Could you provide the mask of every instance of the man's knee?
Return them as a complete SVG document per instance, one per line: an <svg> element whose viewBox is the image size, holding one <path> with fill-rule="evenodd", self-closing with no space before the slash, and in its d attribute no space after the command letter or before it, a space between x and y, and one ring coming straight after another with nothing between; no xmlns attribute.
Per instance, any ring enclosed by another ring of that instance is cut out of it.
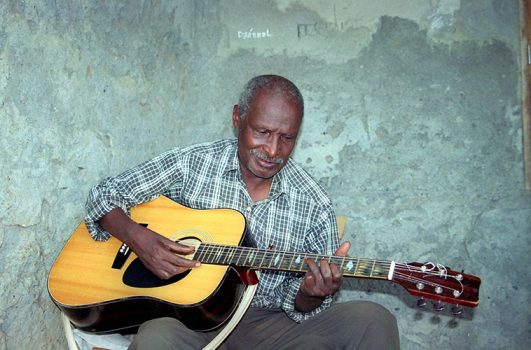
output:
<svg viewBox="0 0 531 350"><path fill-rule="evenodd" d="M389 310L382 306L376 303L369 301L351 301L335 304L335 308L334 312L339 312L348 318L351 317L356 317L365 320L374 320L385 323L392 324L396 324L396 318Z"/></svg>
<svg viewBox="0 0 531 350"><path fill-rule="evenodd" d="M376 303L368 301L363 301L362 308L364 312L368 315L370 315L370 319L383 324L391 325L396 326L397 322L396 317L386 308Z"/></svg>
<svg viewBox="0 0 531 350"><path fill-rule="evenodd" d="M172 318L158 318L146 322L141 325L130 346L129 349L179 349L178 345L179 343L179 338L190 332L180 321Z"/></svg>
<svg viewBox="0 0 531 350"><path fill-rule="evenodd" d="M335 312L339 312L342 322L358 329L358 331L362 330L362 336L359 340L358 347L364 349L378 348L395 349L399 349L399 338L397 321L394 315L386 308L376 303L368 301L352 301L338 304L337 303Z"/></svg>
<svg viewBox="0 0 531 350"><path fill-rule="evenodd" d="M162 318L158 318L147 321L141 325L139 329L139 333L147 331L156 330L159 332L171 331L177 327L181 327L182 323L176 319L168 317L164 317Z"/></svg>

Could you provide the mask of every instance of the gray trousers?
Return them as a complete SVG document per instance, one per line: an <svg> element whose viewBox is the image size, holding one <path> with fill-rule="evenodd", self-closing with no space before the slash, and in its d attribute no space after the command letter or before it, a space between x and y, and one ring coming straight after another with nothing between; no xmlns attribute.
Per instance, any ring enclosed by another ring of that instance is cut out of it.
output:
<svg viewBox="0 0 531 350"><path fill-rule="evenodd" d="M368 349L382 349L386 350L399 349L399 337L396 319L388 310L377 304L366 301L353 301L334 304L329 308L316 316L300 324L290 320L283 311L257 308L250 308L233 332L225 341L220 348L225 350L246 349ZM141 326L129 349L202 349L218 332L195 332L185 327L180 321L170 318L159 318L145 323Z"/></svg>

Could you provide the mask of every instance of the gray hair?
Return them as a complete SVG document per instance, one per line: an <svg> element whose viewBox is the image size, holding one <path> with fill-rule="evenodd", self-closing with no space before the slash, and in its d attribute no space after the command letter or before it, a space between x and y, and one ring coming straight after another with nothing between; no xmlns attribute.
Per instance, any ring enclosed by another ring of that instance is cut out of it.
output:
<svg viewBox="0 0 531 350"><path fill-rule="evenodd" d="M289 80L283 77L276 75L261 75L255 77L248 81L244 88L244 89L239 98L238 107L238 112L241 119L244 119L247 111L252 101L258 92L266 89L274 93L286 96L301 106L301 116L303 115L304 109L304 103L302 95L297 87Z"/></svg>

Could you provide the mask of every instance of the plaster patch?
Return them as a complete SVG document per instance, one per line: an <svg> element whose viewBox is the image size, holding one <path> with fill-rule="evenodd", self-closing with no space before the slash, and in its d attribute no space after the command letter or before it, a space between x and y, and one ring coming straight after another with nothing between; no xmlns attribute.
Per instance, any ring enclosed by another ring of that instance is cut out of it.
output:
<svg viewBox="0 0 531 350"><path fill-rule="evenodd" d="M372 36L378 29L381 15L395 16L420 22L429 11L429 4L422 0L397 0L392 2L381 0L369 2L340 0L332 3L314 0L301 2L297 1L284 0L275 2L272 7L267 1L252 9L253 13L260 12L262 16L249 16L250 8L234 1L224 2L221 6L220 17L224 27L218 48L218 56L227 57L237 54L240 49L250 50L258 56L284 55L290 57L304 56L325 61L329 63L344 63L360 54L362 50L370 44Z"/></svg>
<svg viewBox="0 0 531 350"><path fill-rule="evenodd" d="M428 29L427 33L429 37L434 37L445 29L451 27L455 24L455 20L454 13L461 8L461 0L447 0L445 1L437 1L427 17L427 29Z"/></svg>
<svg viewBox="0 0 531 350"><path fill-rule="evenodd" d="M275 0L278 9L283 12L289 12L293 7L302 5L307 9L318 13L325 21L330 22L340 21L350 17L356 18L359 23L366 26L373 26L373 20L378 18L383 15L393 16L397 16L417 21L422 17L425 11L429 9L430 4L426 1L422 0L395 0L391 2L386 0L373 0L369 2L362 0L337 0L333 2L324 2L321 0L305 0L302 4L300 0Z"/></svg>

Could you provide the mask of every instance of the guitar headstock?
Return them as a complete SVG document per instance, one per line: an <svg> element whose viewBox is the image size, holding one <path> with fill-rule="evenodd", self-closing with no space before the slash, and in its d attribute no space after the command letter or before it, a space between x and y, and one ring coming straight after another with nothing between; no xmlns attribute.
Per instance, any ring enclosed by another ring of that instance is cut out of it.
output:
<svg viewBox="0 0 531 350"><path fill-rule="evenodd" d="M481 282L480 278L460 272L453 271L447 267L429 262L424 264L415 262L406 264L396 262L392 280L406 288L409 293L413 295L437 301L435 308L443 306L440 303L446 303L470 307L476 307L479 303L479 289Z"/></svg>

